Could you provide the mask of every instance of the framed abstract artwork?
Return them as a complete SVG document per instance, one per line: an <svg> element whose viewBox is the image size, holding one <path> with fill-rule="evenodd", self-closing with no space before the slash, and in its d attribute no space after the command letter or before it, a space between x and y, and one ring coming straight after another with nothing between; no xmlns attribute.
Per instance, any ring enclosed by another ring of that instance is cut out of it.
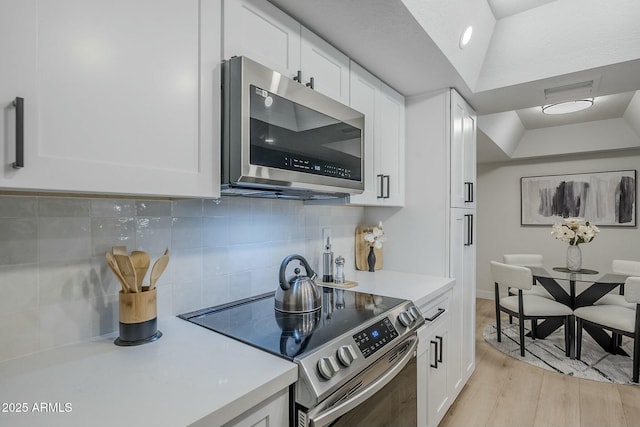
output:
<svg viewBox="0 0 640 427"><path fill-rule="evenodd" d="M564 218L573 217L580 217L592 222L599 226L636 227L637 221L637 170L612 171L574 174L521 177L521 225L547 225L559 222Z"/></svg>

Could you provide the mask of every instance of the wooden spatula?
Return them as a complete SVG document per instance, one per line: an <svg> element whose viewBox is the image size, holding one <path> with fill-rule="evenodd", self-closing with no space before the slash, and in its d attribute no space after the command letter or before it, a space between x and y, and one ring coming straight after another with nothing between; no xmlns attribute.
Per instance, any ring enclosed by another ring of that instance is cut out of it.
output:
<svg viewBox="0 0 640 427"><path fill-rule="evenodd" d="M139 291L143 290L142 289L142 283L145 276L149 268L150 262L150 257L146 252L142 251L132 251L130 256L131 260L136 272L137 281L136 285Z"/></svg>
<svg viewBox="0 0 640 427"><path fill-rule="evenodd" d="M112 254L115 255L128 255L126 246L115 246L113 247L112 248Z"/></svg>
<svg viewBox="0 0 640 427"><path fill-rule="evenodd" d="M106 252L105 257L108 265L114 273L119 280L123 289L123 292L127 293L131 291L126 280L121 273L115 260L111 252Z"/></svg>
<svg viewBox="0 0 640 427"><path fill-rule="evenodd" d="M126 281L129 286L130 290L135 293L140 291L137 286L137 277L135 268L132 262L130 257L126 255L114 255L117 265L122 275Z"/></svg>
<svg viewBox="0 0 640 427"><path fill-rule="evenodd" d="M165 254L159 257L154 264L151 271L150 280L149 291L155 288L157 281L167 267L169 260L169 256Z"/></svg>

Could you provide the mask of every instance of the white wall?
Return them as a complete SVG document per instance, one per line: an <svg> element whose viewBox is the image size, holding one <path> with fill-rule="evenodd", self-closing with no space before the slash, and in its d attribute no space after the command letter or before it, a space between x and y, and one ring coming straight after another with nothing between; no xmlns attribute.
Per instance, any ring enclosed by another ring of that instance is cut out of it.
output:
<svg viewBox="0 0 640 427"><path fill-rule="evenodd" d="M368 221L375 224L382 219L387 239L384 244L384 269L442 276L446 275L448 268L448 214L447 199L449 184L447 177L448 156L445 142L447 133L445 114L447 110L446 91L438 95L429 95L406 98L406 131L405 162L406 183L404 208L368 208L365 214Z"/></svg>
<svg viewBox="0 0 640 427"><path fill-rule="evenodd" d="M596 158L592 156L578 161L565 157L560 160L542 160L491 165L478 165L478 192L477 213L478 219L477 242L477 293L479 297L493 298L493 285L489 270L489 261L494 260L500 261L504 253L542 253L545 260L560 266L564 266L566 254L566 244L554 239L550 234L551 226L524 227L520 225L520 178L526 176L636 169L640 166L640 154L636 151ZM603 228L595 240L581 246L584 268L603 269L610 267L611 259L631 259L640 260L640 230L636 228Z"/></svg>

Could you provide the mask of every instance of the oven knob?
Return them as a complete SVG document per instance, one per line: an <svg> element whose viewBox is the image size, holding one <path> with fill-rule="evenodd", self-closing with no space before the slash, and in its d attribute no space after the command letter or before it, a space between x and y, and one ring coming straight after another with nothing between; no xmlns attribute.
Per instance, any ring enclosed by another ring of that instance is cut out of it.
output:
<svg viewBox="0 0 640 427"><path fill-rule="evenodd" d="M401 324L406 327L409 327L415 320L411 314L407 312L403 312L398 315L398 319Z"/></svg>
<svg viewBox="0 0 640 427"><path fill-rule="evenodd" d="M409 309L410 314L411 313L415 320L417 320L421 318L421 314L417 307L413 306Z"/></svg>
<svg viewBox="0 0 640 427"><path fill-rule="evenodd" d="M344 345L338 348L337 355L338 359L343 366L347 367L351 365L353 361L357 359L358 356L354 349L351 345Z"/></svg>
<svg viewBox="0 0 640 427"><path fill-rule="evenodd" d="M324 357L319 360L317 364L318 370L320 374L324 379L328 380L332 378L338 371L340 369L336 361L333 356L327 356L329 357Z"/></svg>

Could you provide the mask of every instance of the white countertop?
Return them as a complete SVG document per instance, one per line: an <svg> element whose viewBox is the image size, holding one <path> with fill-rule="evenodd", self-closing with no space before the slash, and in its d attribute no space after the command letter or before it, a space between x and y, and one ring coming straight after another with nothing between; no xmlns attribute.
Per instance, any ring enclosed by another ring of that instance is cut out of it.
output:
<svg viewBox="0 0 640 427"><path fill-rule="evenodd" d="M348 289L351 290L411 300L418 306L424 305L447 290L453 287L455 279L449 278L398 272L386 270L380 270L375 272L361 271L356 271L354 275L346 278L350 280L357 282L357 286Z"/></svg>
<svg viewBox="0 0 640 427"><path fill-rule="evenodd" d="M175 317L159 318L158 327L164 334L158 341L134 347L120 347L113 344L116 334L0 363L0 426L27 426L31 427L56 425L73 426L185 426L212 415L218 425L229 421L297 380L297 365ZM418 306L428 302L453 286L453 279L380 270L374 273L358 272L347 279L359 282L352 290L412 300ZM26 413L2 412L5 405L26 403ZM35 412L43 402L50 412Z"/></svg>
<svg viewBox="0 0 640 427"><path fill-rule="evenodd" d="M159 340L139 346L121 347L112 344L117 334L0 363L0 426L133 426L186 426L210 414L221 424L228 421L293 383L297 380L297 365L175 317L159 318L158 329L164 334ZM1 411L10 403L27 403L27 413L9 413ZM54 413L34 412L32 405L44 403L60 409ZM70 404L70 412L65 412L65 404Z"/></svg>

